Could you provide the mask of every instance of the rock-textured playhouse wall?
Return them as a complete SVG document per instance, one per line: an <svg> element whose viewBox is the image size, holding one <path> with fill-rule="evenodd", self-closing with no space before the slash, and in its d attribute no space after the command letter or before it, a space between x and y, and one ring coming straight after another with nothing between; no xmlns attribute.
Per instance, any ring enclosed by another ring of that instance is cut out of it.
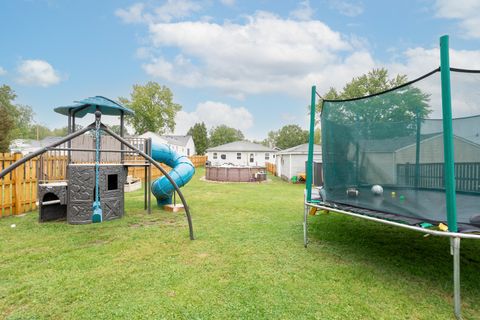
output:
<svg viewBox="0 0 480 320"><path fill-rule="evenodd" d="M92 205L95 198L95 164L70 164L67 168L69 180L68 190L69 196L69 200L67 214L67 221L72 224L84 224L92 222L92 216L93 212ZM120 164L101 164L99 167L99 195L104 221L110 220L123 217L124 212L124 196L123 187L126 180L127 170L125 166Z"/></svg>

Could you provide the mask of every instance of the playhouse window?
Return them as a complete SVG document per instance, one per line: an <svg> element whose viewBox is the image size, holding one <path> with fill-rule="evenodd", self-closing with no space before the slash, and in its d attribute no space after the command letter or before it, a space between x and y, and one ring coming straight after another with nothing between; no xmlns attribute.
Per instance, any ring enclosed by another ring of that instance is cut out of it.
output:
<svg viewBox="0 0 480 320"><path fill-rule="evenodd" d="M110 174L108 175L107 176L107 190L117 190L118 188L118 175L116 174Z"/></svg>
<svg viewBox="0 0 480 320"><path fill-rule="evenodd" d="M226 154L221 154L221 159L225 160L226 158Z"/></svg>
<svg viewBox="0 0 480 320"><path fill-rule="evenodd" d="M241 153L237 153L237 159L241 159Z"/></svg>
<svg viewBox="0 0 480 320"><path fill-rule="evenodd" d="M213 159L217 159L217 153L213 153Z"/></svg>

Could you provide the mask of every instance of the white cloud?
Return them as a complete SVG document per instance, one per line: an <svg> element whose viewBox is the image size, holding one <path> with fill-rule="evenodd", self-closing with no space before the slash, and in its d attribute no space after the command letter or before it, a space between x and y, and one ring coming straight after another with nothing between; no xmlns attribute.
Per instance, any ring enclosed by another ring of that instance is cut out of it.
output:
<svg viewBox="0 0 480 320"><path fill-rule="evenodd" d="M298 8L291 12L290 15L293 18L300 20L311 20L313 16L314 12L315 11L311 8L309 0L304 0L299 3L299 4Z"/></svg>
<svg viewBox="0 0 480 320"><path fill-rule="evenodd" d="M235 0L220 0L220 2L224 5L228 6L232 6L235 5Z"/></svg>
<svg viewBox="0 0 480 320"><path fill-rule="evenodd" d="M196 2L188 0L167 0L163 5L151 8L148 12L146 5L142 3L136 3L126 9L117 9L114 13L126 23L143 23L166 22L170 22L176 19L180 19L188 17L192 14L201 10L202 6Z"/></svg>
<svg viewBox="0 0 480 320"><path fill-rule="evenodd" d="M237 129L244 130L251 128L253 125L254 120L252 114L244 107L233 107L224 103L211 101L207 101L198 104L195 110L191 112L181 111L177 113L175 133L180 134L185 134L191 126L198 122L204 122L208 129L214 126L223 125L223 124Z"/></svg>
<svg viewBox="0 0 480 320"><path fill-rule="evenodd" d="M61 81L61 79L57 71L53 67L53 66L46 61L42 60L22 60L17 70L19 75L17 80L20 84L46 87L57 84Z"/></svg>
<svg viewBox="0 0 480 320"><path fill-rule="evenodd" d="M458 117L476 115L480 114L480 110L477 103L480 99L480 90L478 89L480 81L480 74L462 73L451 72L452 103L453 116ZM435 48L427 49L419 47L406 50L403 54L405 61L404 63L394 63L387 66L392 75L398 73L407 75L412 80L438 67L440 63L439 49ZM430 104L432 111L431 118L441 118L441 88L440 84L439 73L435 75L414 84L424 92L430 94ZM473 51L467 50L457 50L450 48L450 63L451 67L466 69L475 69L480 70L480 50Z"/></svg>
<svg viewBox="0 0 480 320"><path fill-rule="evenodd" d="M144 13L143 11L145 7L146 6L142 3L136 3L126 9L118 9L115 11L115 15L116 15L124 21L122 22L129 23L139 23L146 22L144 17Z"/></svg>
<svg viewBox="0 0 480 320"><path fill-rule="evenodd" d="M248 16L244 24L226 22L222 24L199 21L189 21L173 23L153 23L149 25L152 47L157 48L175 48L182 53L173 58L158 55L143 64L143 68L149 75L192 87L214 87L222 90L231 96L242 96L247 93L282 92L295 95L303 95L306 87L323 79L331 83L340 82L339 75L350 78L360 71L366 73L373 65L373 59L356 38L347 38L336 32L320 21L301 21L286 19L264 12L258 12L252 16ZM336 73L326 73L329 69Z"/></svg>
<svg viewBox="0 0 480 320"><path fill-rule="evenodd" d="M0 66L0 76L6 75L7 73L7 72L4 68Z"/></svg>
<svg viewBox="0 0 480 320"><path fill-rule="evenodd" d="M476 0L464 0L460 1L442 0L437 0L435 5L436 11L436 16L442 18L459 20L459 26L463 31L463 35L467 38L480 38L480 17L479 13L480 9L480 1Z"/></svg>
<svg viewBox="0 0 480 320"><path fill-rule="evenodd" d="M362 4L361 3L356 1L336 0L330 0L329 3L331 8L335 9L343 15L351 17L357 16L363 13L364 9Z"/></svg>

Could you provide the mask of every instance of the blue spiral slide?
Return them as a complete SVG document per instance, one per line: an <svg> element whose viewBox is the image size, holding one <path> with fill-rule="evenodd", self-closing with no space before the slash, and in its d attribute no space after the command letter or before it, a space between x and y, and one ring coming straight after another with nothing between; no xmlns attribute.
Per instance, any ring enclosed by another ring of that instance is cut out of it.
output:
<svg viewBox="0 0 480 320"><path fill-rule="evenodd" d="M152 143L152 158L158 162L163 163L172 168L169 174L173 180L174 180L178 187L182 187L191 180L195 172L194 166L187 156L180 155L169 146L164 144L158 144ZM152 183L151 190L157 200L157 204L161 206L172 203L174 188L165 176L164 176L157 179Z"/></svg>

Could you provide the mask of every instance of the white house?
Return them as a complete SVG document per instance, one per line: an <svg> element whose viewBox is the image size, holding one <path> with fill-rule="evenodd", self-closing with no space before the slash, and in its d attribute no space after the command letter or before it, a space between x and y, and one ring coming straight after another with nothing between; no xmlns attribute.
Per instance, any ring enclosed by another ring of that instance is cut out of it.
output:
<svg viewBox="0 0 480 320"><path fill-rule="evenodd" d="M166 143L173 147L174 150L183 155L190 156L195 155L196 153L195 145L192 136L188 135L163 135L160 137L168 142Z"/></svg>
<svg viewBox="0 0 480 320"><path fill-rule="evenodd" d="M308 156L308 142L282 151L277 152L276 157L276 166L277 176L281 177L282 179L289 180L294 176L297 176L301 173L306 173L306 163ZM314 162L322 162L322 156L321 145L314 144L314 149L313 158Z"/></svg>
<svg viewBox="0 0 480 320"><path fill-rule="evenodd" d="M139 136L141 138L147 138L145 139L152 138L152 143L161 144L166 144L170 146L174 150L178 152L179 154L189 156L195 155L196 153L195 145L192 136L188 135L159 135L153 132L147 132Z"/></svg>
<svg viewBox="0 0 480 320"><path fill-rule="evenodd" d="M247 141L237 141L234 142L214 147L207 149L208 160L213 165L255 166L265 166L267 162L275 162L275 150L265 146Z"/></svg>

